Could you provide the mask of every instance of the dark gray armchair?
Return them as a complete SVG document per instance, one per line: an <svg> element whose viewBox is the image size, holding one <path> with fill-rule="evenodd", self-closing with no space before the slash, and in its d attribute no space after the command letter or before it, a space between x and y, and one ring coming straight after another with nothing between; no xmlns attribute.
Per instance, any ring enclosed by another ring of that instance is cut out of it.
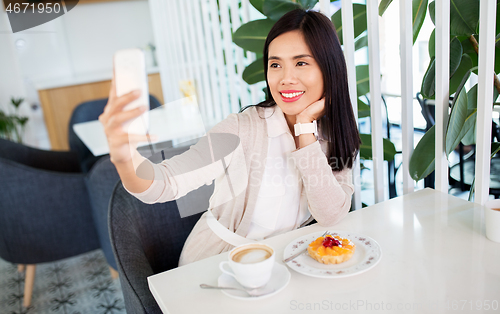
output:
<svg viewBox="0 0 500 314"><path fill-rule="evenodd" d="M121 181L116 186L110 203L109 220L109 227L112 246L116 259L126 308L128 313L162 313L148 287L147 277L177 267L181 251L185 241L195 224L199 220L201 213L181 218L175 201L150 205L145 204L128 193L123 187ZM193 206L203 206L208 209L208 200L213 191L213 185L209 186L205 185L185 196Z"/></svg>
<svg viewBox="0 0 500 314"><path fill-rule="evenodd" d="M117 268L116 262L112 251L108 228L108 207L114 187L120 178L114 165L111 163L109 155L107 155L100 158L92 167L85 180L92 210L92 214L95 224L96 230L98 234L100 245L109 266L116 270ZM116 271L111 271L113 277Z"/></svg>
<svg viewBox="0 0 500 314"><path fill-rule="evenodd" d="M81 173L76 155L71 152L59 152L39 150L9 141L0 138L0 257L8 262L28 265L26 279L26 283L33 283L35 272L35 264L54 261L70 257L100 248L99 238L94 224L85 182L85 175ZM33 284L26 284L24 306L30 305Z"/></svg>

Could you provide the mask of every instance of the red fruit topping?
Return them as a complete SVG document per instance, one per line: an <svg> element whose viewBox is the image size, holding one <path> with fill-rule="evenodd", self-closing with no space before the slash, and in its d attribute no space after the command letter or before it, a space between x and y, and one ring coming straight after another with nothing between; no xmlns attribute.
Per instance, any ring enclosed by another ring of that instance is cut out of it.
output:
<svg viewBox="0 0 500 314"><path fill-rule="evenodd" d="M325 247L340 246L341 246L341 242L338 240L332 237L326 237L323 242L323 246Z"/></svg>

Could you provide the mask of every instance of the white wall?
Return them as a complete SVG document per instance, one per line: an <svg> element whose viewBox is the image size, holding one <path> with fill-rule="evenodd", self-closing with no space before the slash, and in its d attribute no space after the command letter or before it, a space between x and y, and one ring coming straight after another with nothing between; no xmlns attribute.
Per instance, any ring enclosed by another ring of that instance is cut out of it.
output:
<svg viewBox="0 0 500 314"><path fill-rule="evenodd" d="M63 16L42 25L18 33L12 34L6 13L2 9L0 15L0 106L4 107L11 96L24 97L29 104L40 104L35 86L42 85L46 81L57 81L62 83L66 80L84 75L112 70L112 55L118 49L137 47L145 49L149 43L155 44L149 10L148 1L139 0L137 1L119 1L85 4L80 4ZM23 104L23 114L29 115L28 129L25 134L25 142L30 145L46 148L50 148L42 116L41 110L33 111L27 104ZM146 51L146 60L148 67L153 65L151 53Z"/></svg>

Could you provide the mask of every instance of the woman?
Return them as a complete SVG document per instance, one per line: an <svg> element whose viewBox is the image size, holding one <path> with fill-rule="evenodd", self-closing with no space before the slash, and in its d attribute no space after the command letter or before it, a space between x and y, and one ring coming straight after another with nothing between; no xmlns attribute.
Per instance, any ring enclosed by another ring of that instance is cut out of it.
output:
<svg viewBox="0 0 500 314"><path fill-rule="evenodd" d="M164 202L176 199L201 186L215 180L215 189L210 201L209 210L201 217L186 241L178 264L182 265L230 250L233 246L248 240L259 240L300 227L315 219L322 225L332 226L349 212L353 191L351 169L360 144L360 140L348 93L346 66L340 44L333 25L329 19L317 12L297 9L286 14L271 29L264 46L264 65L269 99L237 114L231 114L207 133L209 140L221 134L237 138L235 148L221 160L213 159L213 153L202 140L186 152L157 165L144 161L141 177L137 175L133 166L146 160L137 153L135 142L146 141L146 136L125 134L121 127L123 123L142 114L145 108L122 112L123 107L138 96L133 93L117 98L113 83L108 104L100 118L108 138L111 160L116 167L125 187L130 193L146 203ZM212 157L212 162L202 169L192 169L180 175L178 170L192 164L202 164L207 155ZM314 132L314 121L317 121L318 132Z"/></svg>

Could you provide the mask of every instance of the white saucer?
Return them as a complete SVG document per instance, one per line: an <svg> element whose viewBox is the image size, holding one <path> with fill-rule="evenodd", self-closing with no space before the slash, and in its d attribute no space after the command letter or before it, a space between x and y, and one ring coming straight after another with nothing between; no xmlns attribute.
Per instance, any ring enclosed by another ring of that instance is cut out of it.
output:
<svg viewBox="0 0 500 314"><path fill-rule="evenodd" d="M242 291L234 290L221 290L221 292L231 297L236 299L247 300L258 300L270 297L276 294L285 288L288 284L290 280L291 276L289 271L286 266L281 264L275 263L270 280L265 286L255 291L260 294L261 293L265 295L257 297L253 297L249 296L246 292ZM226 287L243 288L232 276L225 274L221 274L218 279L218 285Z"/></svg>

